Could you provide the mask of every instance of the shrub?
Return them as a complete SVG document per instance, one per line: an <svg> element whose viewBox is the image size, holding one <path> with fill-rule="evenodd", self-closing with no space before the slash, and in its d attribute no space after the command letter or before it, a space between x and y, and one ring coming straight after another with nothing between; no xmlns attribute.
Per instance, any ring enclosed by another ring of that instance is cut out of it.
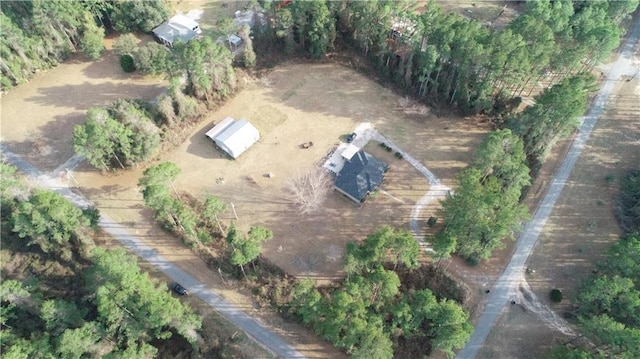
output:
<svg viewBox="0 0 640 359"><path fill-rule="evenodd" d="M212 237L207 231L203 230L198 230L197 232L197 236L199 240L202 244L209 244L213 242L213 238Z"/></svg>
<svg viewBox="0 0 640 359"><path fill-rule="evenodd" d="M615 181L615 176L611 174L607 174L604 179L606 183L610 185L614 183Z"/></svg>
<svg viewBox="0 0 640 359"><path fill-rule="evenodd" d="M125 72L129 73L134 72L136 68L135 67L134 60L132 56L127 54L121 55L120 62L121 67Z"/></svg>
<svg viewBox="0 0 640 359"><path fill-rule="evenodd" d="M562 301L563 297L563 296L562 292L558 289L552 289L550 293L550 298L552 302L558 303Z"/></svg>
<svg viewBox="0 0 640 359"><path fill-rule="evenodd" d="M137 40L132 34L128 33L126 34L120 35L113 45L113 50L115 54L119 56L126 55L132 55L136 53L138 47L137 44Z"/></svg>
<svg viewBox="0 0 640 359"><path fill-rule="evenodd" d="M431 218L430 216L427 222L427 225L431 228L435 226L437 222L437 217L435 217L431 216Z"/></svg>
<svg viewBox="0 0 640 359"><path fill-rule="evenodd" d="M135 65L137 69L146 74L159 75L170 72L175 62L170 51L164 46L154 42L153 42L139 48L135 54Z"/></svg>
<svg viewBox="0 0 640 359"><path fill-rule="evenodd" d="M386 150L386 151L391 152L392 150L392 148L386 144L384 143L380 143L380 146Z"/></svg>
<svg viewBox="0 0 640 359"><path fill-rule="evenodd" d="M403 154L400 152L395 152L395 157L399 159L403 159Z"/></svg>
<svg viewBox="0 0 640 359"><path fill-rule="evenodd" d="M100 214L99 210L95 207L94 206L90 206L82 210L83 213L85 217L89 219L90 226L95 229L96 229L100 220Z"/></svg>
<svg viewBox="0 0 640 359"><path fill-rule="evenodd" d="M474 256L472 257L468 257L465 259L468 265L473 266L477 266L479 263L479 258Z"/></svg>

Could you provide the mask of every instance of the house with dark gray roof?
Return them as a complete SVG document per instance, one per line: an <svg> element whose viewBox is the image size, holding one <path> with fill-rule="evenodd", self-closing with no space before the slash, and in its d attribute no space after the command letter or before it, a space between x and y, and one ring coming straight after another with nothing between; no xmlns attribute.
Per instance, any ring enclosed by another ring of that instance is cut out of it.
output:
<svg viewBox="0 0 640 359"><path fill-rule="evenodd" d="M361 150L356 153L344 164L335 181L335 189L354 201L360 203L364 201L368 195L376 190L382 183L388 167L384 162Z"/></svg>

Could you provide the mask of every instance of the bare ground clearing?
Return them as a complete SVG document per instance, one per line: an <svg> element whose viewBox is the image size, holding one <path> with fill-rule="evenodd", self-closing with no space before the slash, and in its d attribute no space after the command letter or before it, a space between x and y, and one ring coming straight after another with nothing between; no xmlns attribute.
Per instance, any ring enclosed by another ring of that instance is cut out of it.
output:
<svg viewBox="0 0 640 359"><path fill-rule="evenodd" d="M256 81L212 114L204 125L166 159L178 164L184 171L175 185L201 198L211 193L234 205L239 216L238 225L245 229L252 225L261 224L273 229L276 237L265 245L265 256L290 274L332 279L340 272L342 251L346 241L362 239L384 223L407 228L412 205L428 190L428 182L410 165L381 150L379 146L370 146L370 150L391 165L391 170L379 194L360 207L336 193L330 194L321 210L308 215L299 215L287 196L286 181L298 173L311 170L340 140L340 136L350 133L359 122L370 122L383 134L399 144L447 182L451 183L453 174L468 162L470 154L485 132L469 121L454 130L447 130L451 120L428 115L409 119L397 106L398 96L351 70L334 64L305 65L290 63L282 66L267 75L265 81ZM261 141L235 161L228 160L218 152L204 134L211 124L226 116L244 117L256 125L262 136ZM315 145L302 150L299 144L311 141ZM234 215L230 210L224 217L230 221ZM224 178L224 183L216 184L216 178ZM268 173L274 174L272 178L264 177Z"/></svg>
<svg viewBox="0 0 640 359"><path fill-rule="evenodd" d="M286 196L285 181L299 171L311 169L339 140L340 136L351 132L358 120L369 120L384 134L418 158L447 183L453 183L452 177L469 160L471 153L486 131L469 120L460 120L459 130L451 119L429 116L423 119L408 118L396 108L397 96L355 72L334 64L314 65L288 64L269 74L270 87L264 86L262 81L255 81L216 111L198 128L186 142L162 159L177 163L183 171L176 182L176 187L199 197L212 194L234 204L239 217L238 225L246 230L250 225L262 224L274 230L276 237L265 245L265 256L292 274L310 275L320 279L336 277L341 267L341 256L345 242L363 238L384 223L407 227L412 206L428 189L427 180L405 161L399 160L372 143L367 149L393 166L383 187L384 191L360 208L342 196L332 192L321 211L311 215L299 216ZM264 310L256 311L249 294L238 294L237 285L226 286L216 271L211 271L183 245L151 224L136 185L143 169L133 170L113 177L104 177L85 164L75 172L83 193L115 220L127 224L165 257L177 263L235 303L245 303L247 311L262 318L273 327L287 328L280 333L292 342L300 343L297 349L312 357L340 355L322 343L315 343L309 333L296 326L282 322L277 316ZM229 115L237 118L246 116L262 133L262 140L234 162L219 153L204 135L210 124ZM308 149L299 149L299 143L313 141L315 145ZM227 222L233 217L231 210L222 217ZM273 179L262 176L269 172L274 173ZM216 184L216 178L224 178L224 184ZM425 211L422 218L428 218L429 212ZM336 83L344 84L338 90Z"/></svg>

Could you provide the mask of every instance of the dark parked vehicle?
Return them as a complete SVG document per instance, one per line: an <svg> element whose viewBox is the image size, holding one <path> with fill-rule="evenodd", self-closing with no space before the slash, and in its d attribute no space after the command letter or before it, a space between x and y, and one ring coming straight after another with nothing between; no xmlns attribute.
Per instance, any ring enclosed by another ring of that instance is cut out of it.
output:
<svg viewBox="0 0 640 359"><path fill-rule="evenodd" d="M176 283L173 286L173 290L177 293L181 295L188 295L188 293L187 289L181 286L180 284Z"/></svg>
<svg viewBox="0 0 640 359"><path fill-rule="evenodd" d="M349 135L348 135L347 139L347 143L351 143L357 136L357 133L354 132Z"/></svg>

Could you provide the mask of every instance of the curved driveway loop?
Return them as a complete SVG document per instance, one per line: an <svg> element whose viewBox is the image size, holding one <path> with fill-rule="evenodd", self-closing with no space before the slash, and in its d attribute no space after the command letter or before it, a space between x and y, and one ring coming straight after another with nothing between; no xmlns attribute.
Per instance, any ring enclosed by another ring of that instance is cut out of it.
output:
<svg viewBox="0 0 640 359"><path fill-rule="evenodd" d="M474 333L464 349L458 354L457 359L472 359L476 357L504 306L520 282L525 280L524 275L525 265L549 216L583 149L598 119L604 111L617 82L621 80L623 76L630 76L638 70L633 68L632 57L637 46L640 35L640 21L637 21L623 46L621 55L606 73L607 79L604 85L600 90L592 106L582 121L578 134L561 165L555 174L548 190L544 197L531 222L527 223L517 241L516 250L504 272L495 284L487 298L487 303L479 320L476 324Z"/></svg>

